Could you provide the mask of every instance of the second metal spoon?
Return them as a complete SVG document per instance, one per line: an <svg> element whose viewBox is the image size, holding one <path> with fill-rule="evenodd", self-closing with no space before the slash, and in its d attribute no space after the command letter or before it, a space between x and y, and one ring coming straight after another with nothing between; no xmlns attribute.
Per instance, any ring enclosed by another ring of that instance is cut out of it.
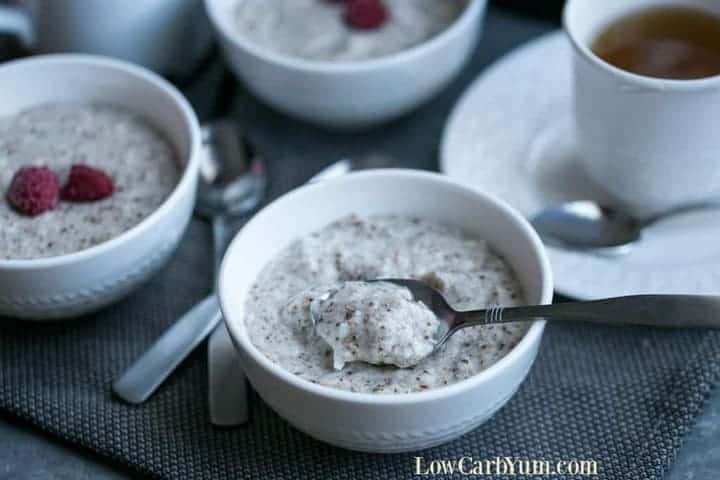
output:
<svg viewBox="0 0 720 480"><path fill-rule="evenodd" d="M201 176L195 213L211 221L213 227L214 257L215 269L221 258L225 244L225 221L227 217L249 213L258 205L264 193L266 180L261 159L256 155L235 122L231 120L221 120L203 128L204 151L205 157L201 165ZM179 319L141 356L113 382L113 391L121 398L130 403L143 403L169 375L220 323L221 315L216 296L212 294L195 306Z"/></svg>
<svg viewBox="0 0 720 480"><path fill-rule="evenodd" d="M675 216L702 210L720 209L720 201L709 201L681 206L644 219L638 219L615 208L598 204L592 201L574 201L545 209L534 217L531 222L545 242L550 245L567 249L584 251L606 255L621 255L629 252L633 246L640 241L646 228L662 220Z"/></svg>

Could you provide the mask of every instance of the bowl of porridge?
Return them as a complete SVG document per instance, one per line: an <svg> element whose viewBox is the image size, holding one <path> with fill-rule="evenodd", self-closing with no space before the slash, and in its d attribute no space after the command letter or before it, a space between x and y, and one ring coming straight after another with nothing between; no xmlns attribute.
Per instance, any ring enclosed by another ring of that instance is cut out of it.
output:
<svg viewBox="0 0 720 480"><path fill-rule="evenodd" d="M153 73L125 62L84 55L48 55L6 63L0 67L0 90L13 93L0 106L0 296L0 315L37 320L72 317L94 311L126 295L165 263L177 245L189 221L193 207L198 173L200 140L198 122L189 104L175 88Z"/></svg>
<svg viewBox="0 0 720 480"><path fill-rule="evenodd" d="M405 170L375 170L302 187L271 203L243 228L232 243L223 262L220 277L220 298L227 326L241 356L248 378L263 400L295 427L318 439L348 449L386 453L422 449L451 440L483 423L507 402L523 381L535 358L545 326L543 321L466 329L455 334L443 349L428 355L425 331L434 320L400 288L368 288L367 280L396 277L420 279L437 288L460 310L496 305L548 304L552 297L552 278L545 251L535 232L519 214L500 201L457 184L435 173ZM321 292L340 286L327 309L329 325L309 322L309 303ZM375 332L360 339L353 336L362 331ZM405 364L396 358L412 359Z"/></svg>
<svg viewBox="0 0 720 480"><path fill-rule="evenodd" d="M360 3L382 4L380 17L365 13L355 20L348 19L348 1L308 0L205 0L207 9L229 64L235 72L260 99L284 113L317 124L333 128L358 128L389 120L409 111L431 97L446 85L462 67L472 52L480 31L487 0L380 0Z"/></svg>

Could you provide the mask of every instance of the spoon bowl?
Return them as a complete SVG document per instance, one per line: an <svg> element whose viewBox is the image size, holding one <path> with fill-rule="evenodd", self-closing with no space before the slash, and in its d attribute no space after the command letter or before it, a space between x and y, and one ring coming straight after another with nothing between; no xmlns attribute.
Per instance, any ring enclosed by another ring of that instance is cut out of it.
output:
<svg viewBox="0 0 720 480"><path fill-rule="evenodd" d="M634 218L614 208L597 204L591 201L574 201L545 209L532 219L531 223L546 243L558 247L582 250L591 250L622 254L627 252L630 246L642 238L642 224Z"/></svg>
<svg viewBox="0 0 720 480"><path fill-rule="evenodd" d="M622 255L627 253L642 240L647 227L673 216L704 210L720 208L720 201L707 201L680 206L644 219L634 217L614 207L599 204L592 201L585 200L569 202L547 208L532 218L531 223L545 242L549 245L571 250L583 251L610 256Z"/></svg>
<svg viewBox="0 0 720 480"><path fill-rule="evenodd" d="M414 301L421 303L431 310L440 323L432 338L434 345L433 352L439 349L454 332L457 312L453 309L442 294L424 282L410 279L390 278L380 278L382 279L367 280L366 283L390 283L409 290ZM339 288L332 288L318 296L314 297L309 306L310 317L313 325L317 325L322 318L323 305L333 298Z"/></svg>
<svg viewBox="0 0 720 480"><path fill-rule="evenodd" d="M201 164L196 213L209 220L217 216L237 216L250 212L258 206L263 197L266 186L266 177L263 159L258 155L250 142L243 134L236 121L229 119L222 119L202 127L202 136L205 147L205 158Z"/></svg>

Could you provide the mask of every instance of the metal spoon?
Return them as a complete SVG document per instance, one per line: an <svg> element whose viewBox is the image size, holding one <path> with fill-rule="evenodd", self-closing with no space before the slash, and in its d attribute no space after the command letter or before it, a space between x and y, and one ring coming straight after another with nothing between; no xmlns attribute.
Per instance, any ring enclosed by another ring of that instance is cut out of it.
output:
<svg viewBox="0 0 720 480"><path fill-rule="evenodd" d="M644 230L651 225L670 217L696 211L720 208L720 201L709 201L681 206L644 219L638 219L612 207L600 205L591 201L574 201L545 209L530 221L545 242L550 245L572 250L578 250L607 255L621 255L627 253L642 239Z"/></svg>
<svg viewBox="0 0 720 480"><path fill-rule="evenodd" d="M515 307L494 306L487 309L470 311L456 311L447 301L441 293L423 282L409 279L377 279L370 282L388 282L409 289L415 300L421 302L433 311L441 324L435 336L434 352L441 348L455 332L467 327L543 319L555 321L580 321L616 325L641 325L659 327L698 328L720 328L720 296L686 295L641 295L618 297L594 301L561 303L557 304ZM310 308L311 320L316 323L321 315L323 302L329 299L336 290L332 290L316 297L311 303Z"/></svg>
<svg viewBox="0 0 720 480"><path fill-rule="evenodd" d="M201 176L195 213L212 222L216 274L225 246L225 222L228 217L246 214L256 208L264 195L266 180L262 159L257 155L234 121L230 120L221 120L203 127L204 158L201 167ZM147 400L181 362L214 330L221 320L220 309L215 292L200 302L177 321L140 357L113 383L113 391L121 398L130 403L141 403Z"/></svg>

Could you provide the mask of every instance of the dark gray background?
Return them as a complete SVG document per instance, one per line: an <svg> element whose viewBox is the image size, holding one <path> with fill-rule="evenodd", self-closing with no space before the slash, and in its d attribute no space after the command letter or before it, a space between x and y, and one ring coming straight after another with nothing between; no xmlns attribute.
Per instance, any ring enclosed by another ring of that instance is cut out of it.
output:
<svg viewBox="0 0 720 480"><path fill-rule="evenodd" d="M371 151L387 152L399 158L404 166L435 169L438 144L450 105L479 73L475 70L464 72L439 98L423 107L414 115L361 134L333 134L289 120L259 104L240 87L231 99L221 98L234 113L246 122L253 140L269 159L271 176L274 165L293 164L298 168L281 170L287 172L285 178L270 177L276 182L289 186L300 184L314 173L304 165L331 162L342 156L362 154ZM0 418L0 478L77 479L111 479L128 478L127 474L105 465L92 455L65 447L52 439L11 420ZM720 392L716 392L681 451L677 462L668 478L672 480L716 479L720 471ZM498 8L491 8L483 37L475 54L486 64L501 56L510 49L534 37L557 27L555 23L530 19ZM211 93L217 91L224 70L218 63L197 82L185 90L202 118L207 118L213 109Z"/></svg>

